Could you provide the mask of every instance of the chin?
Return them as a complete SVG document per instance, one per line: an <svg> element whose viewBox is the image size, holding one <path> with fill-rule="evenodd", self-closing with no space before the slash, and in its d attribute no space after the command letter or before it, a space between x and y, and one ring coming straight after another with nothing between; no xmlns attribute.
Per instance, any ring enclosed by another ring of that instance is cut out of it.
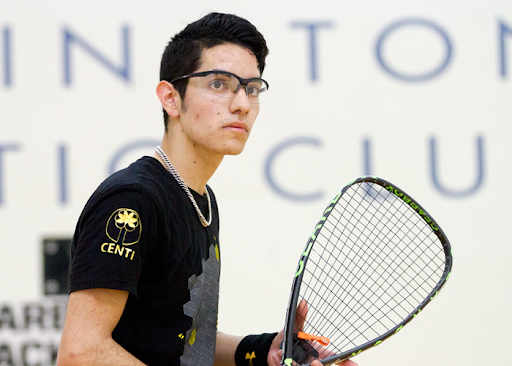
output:
<svg viewBox="0 0 512 366"><path fill-rule="evenodd" d="M244 149L242 148L243 149L234 150L236 149L230 150L224 154L226 155L235 156L241 154Z"/></svg>
<svg viewBox="0 0 512 366"><path fill-rule="evenodd" d="M234 148L228 149L226 150L225 155L229 155L234 156L238 155L242 153L244 149L244 146L243 146L239 148Z"/></svg>
<svg viewBox="0 0 512 366"><path fill-rule="evenodd" d="M224 155L233 155L233 156L241 154L245 147L245 142L240 142L240 141L237 143L226 146L225 150L224 151Z"/></svg>
<svg viewBox="0 0 512 366"><path fill-rule="evenodd" d="M225 155L229 156L235 156L241 154L241 152L244 150L238 152L228 153Z"/></svg>

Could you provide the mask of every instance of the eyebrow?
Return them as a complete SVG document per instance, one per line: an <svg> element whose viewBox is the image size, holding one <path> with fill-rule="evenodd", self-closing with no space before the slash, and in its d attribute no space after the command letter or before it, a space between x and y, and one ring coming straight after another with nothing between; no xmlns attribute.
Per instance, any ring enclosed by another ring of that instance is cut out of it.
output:
<svg viewBox="0 0 512 366"><path fill-rule="evenodd" d="M231 72L226 70L218 69L212 69L211 71L222 74L223 73L230 74L230 75L234 73Z"/></svg>
<svg viewBox="0 0 512 366"><path fill-rule="evenodd" d="M224 73L231 75L234 75L239 76L234 73L226 70L220 69L213 69L210 71L216 72L221 74ZM261 75L257 75L259 76L253 76L246 78L240 77L239 75L240 78L245 80L256 79L261 79Z"/></svg>

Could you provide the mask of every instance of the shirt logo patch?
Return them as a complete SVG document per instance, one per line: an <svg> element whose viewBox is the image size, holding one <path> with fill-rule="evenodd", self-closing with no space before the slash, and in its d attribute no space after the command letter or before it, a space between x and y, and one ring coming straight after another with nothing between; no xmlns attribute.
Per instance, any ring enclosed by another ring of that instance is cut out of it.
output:
<svg viewBox="0 0 512 366"><path fill-rule="evenodd" d="M113 213L109 218L106 227L106 234L114 243L126 246L135 244L140 240L142 228L139 214L135 210L124 208L120 208Z"/></svg>
<svg viewBox="0 0 512 366"><path fill-rule="evenodd" d="M125 208L121 208L113 212L107 221L106 230L106 235L112 242L103 243L100 248L103 253L113 254L133 260L135 256L135 251L127 246L130 246L139 242L142 230L142 224L139 214L134 210Z"/></svg>

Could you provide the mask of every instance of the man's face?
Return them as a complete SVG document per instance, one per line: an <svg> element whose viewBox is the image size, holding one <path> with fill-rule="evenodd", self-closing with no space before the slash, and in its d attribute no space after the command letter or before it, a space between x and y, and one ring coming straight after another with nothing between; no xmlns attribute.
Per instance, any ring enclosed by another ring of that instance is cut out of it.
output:
<svg viewBox="0 0 512 366"><path fill-rule="evenodd" d="M243 88L229 98L222 100L205 92L201 87L205 81L202 77L194 77L189 79L184 101L186 108L180 108L180 115L181 127L188 144L201 154L210 153L221 155L235 155L242 152L259 111L259 105L250 102ZM194 72L217 70L227 71L246 79L260 76L256 57L245 48L232 44L223 44L205 50L202 55L200 68Z"/></svg>

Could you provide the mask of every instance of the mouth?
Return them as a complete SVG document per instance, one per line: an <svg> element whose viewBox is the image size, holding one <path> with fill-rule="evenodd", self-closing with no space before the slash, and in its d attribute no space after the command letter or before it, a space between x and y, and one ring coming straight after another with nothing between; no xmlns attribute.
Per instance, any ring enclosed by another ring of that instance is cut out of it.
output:
<svg viewBox="0 0 512 366"><path fill-rule="evenodd" d="M247 133L249 132L248 128L246 124L241 122L234 122L224 126L223 129Z"/></svg>

